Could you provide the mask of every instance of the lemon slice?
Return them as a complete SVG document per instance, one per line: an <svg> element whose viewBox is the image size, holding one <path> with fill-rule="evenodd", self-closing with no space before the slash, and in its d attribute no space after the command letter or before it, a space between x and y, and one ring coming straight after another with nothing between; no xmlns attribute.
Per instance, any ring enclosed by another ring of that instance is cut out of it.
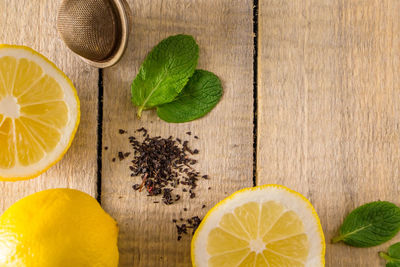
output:
<svg viewBox="0 0 400 267"><path fill-rule="evenodd" d="M71 144L79 123L80 113L78 96L72 82L52 63L42 55L27 47L21 46L0 45L0 180L9 180L13 181L27 179L37 176L61 159Z"/></svg>
<svg viewBox="0 0 400 267"><path fill-rule="evenodd" d="M192 262L195 267L279 267L324 266L325 243L323 233L318 216L309 201L298 193L280 185L266 185L252 188L247 188L237 192L219 203L208 212L194 235L192 242Z"/></svg>

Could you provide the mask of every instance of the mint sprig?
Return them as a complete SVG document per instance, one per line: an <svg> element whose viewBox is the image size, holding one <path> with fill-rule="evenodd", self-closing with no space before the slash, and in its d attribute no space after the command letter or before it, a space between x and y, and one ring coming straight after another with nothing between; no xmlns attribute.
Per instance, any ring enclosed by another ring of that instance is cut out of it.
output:
<svg viewBox="0 0 400 267"><path fill-rule="evenodd" d="M385 259L386 263L386 267L400 267L400 242L399 242L390 246L387 253L383 252L380 252L379 255L381 258Z"/></svg>
<svg viewBox="0 0 400 267"><path fill-rule="evenodd" d="M222 88L220 80L217 76L210 72L202 70L195 70L197 65L199 50L198 46L192 36L182 34L169 37L163 40L150 52L141 66L138 74L131 85L132 103L138 108L137 113L140 119L143 110L157 108L157 114L163 121L179 123L191 121L205 115L214 108L219 101L222 95Z"/></svg>
<svg viewBox="0 0 400 267"><path fill-rule="evenodd" d="M197 44L192 36L182 34L169 37L161 41L148 55L141 66L138 74L131 85L132 101L138 108L137 114L140 117L143 110L155 107L162 104L168 103L174 100L184 87L194 72L198 61L199 49Z"/></svg>
<svg viewBox="0 0 400 267"><path fill-rule="evenodd" d="M381 244L393 238L397 234L400 229L400 208L394 204L386 201L377 201L362 205L351 212L345 219L339 231L339 235L331 240L334 243L341 241L349 245L359 247L369 247Z"/></svg>

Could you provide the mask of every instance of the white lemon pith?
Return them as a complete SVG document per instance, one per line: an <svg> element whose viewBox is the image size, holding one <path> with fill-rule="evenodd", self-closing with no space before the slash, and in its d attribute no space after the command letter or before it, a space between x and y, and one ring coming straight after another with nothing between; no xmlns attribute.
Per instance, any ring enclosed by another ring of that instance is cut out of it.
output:
<svg viewBox="0 0 400 267"><path fill-rule="evenodd" d="M199 267L286 267L297 267L308 266L313 267L324 266L325 241L319 219L315 211L309 201L299 194L285 187L276 185L267 185L258 187L243 189L217 204L205 217L196 232L192 242L192 261L194 266Z"/></svg>
<svg viewBox="0 0 400 267"><path fill-rule="evenodd" d="M60 159L69 147L76 131L80 118L79 103L75 88L70 80L52 63L40 54L29 48L21 46L0 45L0 172L0 180L18 180L32 178L40 174Z"/></svg>
<svg viewBox="0 0 400 267"><path fill-rule="evenodd" d="M50 189L33 194L20 200L7 209L0 218L0 266L5 267L106 267L117 267L119 258L117 243L118 227L114 219L104 211L94 198L80 191L71 189Z"/></svg>

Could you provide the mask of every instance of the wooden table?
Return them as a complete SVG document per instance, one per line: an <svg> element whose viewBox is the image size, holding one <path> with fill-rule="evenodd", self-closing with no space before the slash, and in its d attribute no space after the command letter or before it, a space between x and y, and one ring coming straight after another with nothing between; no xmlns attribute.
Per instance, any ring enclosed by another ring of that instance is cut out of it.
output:
<svg viewBox="0 0 400 267"><path fill-rule="evenodd" d="M238 189L255 185L274 183L282 184L298 191L310 199L320 216L327 242L326 266L384 266L377 253L397 241L398 237L384 245L368 249L351 248L342 244L330 245L330 240L336 233L345 215L354 208L366 202L381 199L399 204L400 174L400 0L223 0L129 0L133 15L133 29L126 54L116 66L101 71L86 65L63 44L56 31L56 14L59 1L0 0L0 43L21 44L34 48L56 63L75 83L81 102L82 121L73 145L63 160L40 177L29 181L0 183L0 212L22 197L44 189L60 187L76 188L97 197L105 209L118 221L120 228L119 245L121 266L190 266L190 236L185 236L178 243L172 218L205 215L207 209L200 209L204 203L208 208ZM159 120L153 112L145 112L141 121L136 118L135 109L130 102L130 84L147 52L163 38L178 33L193 34L200 47L199 67L215 72L222 80L225 92L222 101L206 118L183 124L168 124ZM154 135L185 137L185 132L191 131L201 138L194 143L200 150L197 168L212 178L200 184L197 199L186 199L170 206L161 206L130 188L135 180L131 178L126 164L111 161L117 152L127 147L126 140L118 135L118 129L123 128L131 132L143 125Z"/></svg>

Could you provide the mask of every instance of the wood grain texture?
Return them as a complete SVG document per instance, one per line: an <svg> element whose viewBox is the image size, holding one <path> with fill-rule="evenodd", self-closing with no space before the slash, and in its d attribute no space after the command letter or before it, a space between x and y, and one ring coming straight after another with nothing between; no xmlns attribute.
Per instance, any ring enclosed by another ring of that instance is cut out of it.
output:
<svg viewBox="0 0 400 267"><path fill-rule="evenodd" d="M190 236L184 236L180 242L177 241L176 226L171 222L173 218L188 218L196 215L203 217L207 210L224 197L241 188L252 186L252 129L253 105L252 66L253 56L252 17L252 0L218 0L214 1L202 0L173 0L169 1L155 0L129 1L133 15L133 28L128 49L121 62L114 67L104 70L104 111L103 144L110 149L103 151L102 206L118 221L120 228L120 266L165 266L170 267L191 266L190 255ZM199 67L213 72L221 78L225 94L215 109L206 117L190 123L178 124L168 124L158 119L154 111L145 111L140 121L135 114L136 110L130 102L130 85L147 53L163 38L179 33L192 34L200 46ZM129 160L110 162L118 151L130 151L127 135L118 135L118 129L123 128L134 136L134 130L143 126L149 130L150 135L167 137L172 136L190 140L191 146L200 150L196 167L201 172L210 176L210 180L200 182L196 191L197 197L190 200L186 197L176 204L169 206L153 203L154 199L147 197L144 192L140 193L133 190L132 185L139 182L141 178L132 178L128 168ZM192 132L192 137L185 134L188 130ZM195 141L193 135L198 135L200 139ZM207 209L201 209L203 204L207 205ZM188 211L183 211L184 206Z"/></svg>
<svg viewBox="0 0 400 267"><path fill-rule="evenodd" d="M59 1L40 1L40 3L29 1L0 0L0 43L24 45L31 47L46 56L58 66L72 81L77 89L81 104L81 122L72 146L63 159L44 174L35 179L21 182L0 182L0 214L17 200L32 193L46 189L62 187L75 188L88 193L94 196L96 192L96 141L97 127L97 92L98 70L88 66L68 50L59 37L56 28L56 17Z"/></svg>
<svg viewBox="0 0 400 267"><path fill-rule="evenodd" d="M327 266L384 266L377 253L397 241L399 237L381 246L368 249L351 248L342 244L330 244L331 238L336 235L344 217L354 208L369 201L386 200L399 204L400 111L399 51L400 31L399 18L400 2L396 0L331 1L327 0L262 0L260 4L259 22L258 131L258 184L277 183L293 188L310 199L320 216L327 241Z"/></svg>

